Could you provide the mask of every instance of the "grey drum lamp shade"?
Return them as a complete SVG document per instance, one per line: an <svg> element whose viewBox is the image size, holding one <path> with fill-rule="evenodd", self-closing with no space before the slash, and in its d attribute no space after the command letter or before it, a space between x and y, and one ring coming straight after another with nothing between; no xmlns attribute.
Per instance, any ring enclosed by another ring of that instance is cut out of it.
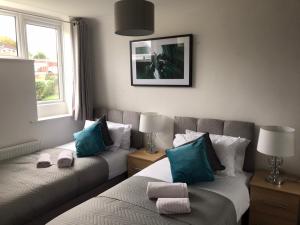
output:
<svg viewBox="0 0 300 225"><path fill-rule="evenodd" d="M154 33L154 3L144 0L120 0L115 3L115 33L119 35L130 36L142 36L149 35Z"/></svg>
<svg viewBox="0 0 300 225"><path fill-rule="evenodd" d="M267 155L279 157L290 157L294 155L295 149L295 129L289 127L271 126L267 126L260 128L260 131L258 143L257 150L262 153Z"/></svg>

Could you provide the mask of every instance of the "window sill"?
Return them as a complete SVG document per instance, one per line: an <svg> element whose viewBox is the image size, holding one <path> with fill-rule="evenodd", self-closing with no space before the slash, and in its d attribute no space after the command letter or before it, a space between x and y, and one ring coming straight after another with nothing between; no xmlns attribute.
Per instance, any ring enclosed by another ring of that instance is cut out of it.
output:
<svg viewBox="0 0 300 225"><path fill-rule="evenodd" d="M61 101L61 102L50 103L46 104L38 104L37 107L38 118L40 118L44 120L43 118L47 118L46 120L53 118L55 119L58 118L63 117L66 115L71 115L71 114L68 109L67 105L65 102Z"/></svg>
<svg viewBox="0 0 300 225"><path fill-rule="evenodd" d="M33 63L34 60L22 58L20 57L10 57L0 56L0 61L32 61Z"/></svg>
<svg viewBox="0 0 300 225"><path fill-rule="evenodd" d="M46 117L42 117L38 118L38 119L37 121L33 121L33 123L38 122L40 122L52 120L66 118L71 118L72 116L72 114L60 114L62 115L58 115Z"/></svg>

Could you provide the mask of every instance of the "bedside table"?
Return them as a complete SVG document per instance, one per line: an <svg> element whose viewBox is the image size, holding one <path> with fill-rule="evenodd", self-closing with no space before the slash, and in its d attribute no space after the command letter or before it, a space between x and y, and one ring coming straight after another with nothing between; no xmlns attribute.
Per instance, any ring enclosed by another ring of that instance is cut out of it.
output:
<svg viewBox="0 0 300 225"><path fill-rule="evenodd" d="M128 177L129 177L140 171L145 168L157 161L165 157L165 153L163 150L159 150L159 151L153 154L148 153L145 149L140 149L128 155Z"/></svg>
<svg viewBox="0 0 300 225"><path fill-rule="evenodd" d="M299 225L300 223L299 215L300 209L299 205L300 197L300 183L286 181L283 185L279 186L273 185L265 181L265 177L269 173L265 171L257 171L252 179L250 183L250 225Z"/></svg>

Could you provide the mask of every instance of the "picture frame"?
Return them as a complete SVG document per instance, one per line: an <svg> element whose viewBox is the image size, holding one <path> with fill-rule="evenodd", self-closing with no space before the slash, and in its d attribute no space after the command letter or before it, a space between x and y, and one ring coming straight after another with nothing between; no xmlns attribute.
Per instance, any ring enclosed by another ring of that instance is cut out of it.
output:
<svg viewBox="0 0 300 225"><path fill-rule="evenodd" d="M130 55L131 77L131 86L139 86L184 87L192 87L192 67L193 45L193 34L186 34L184 35L172 36L138 40L134 40L130 41Z"/></svg>

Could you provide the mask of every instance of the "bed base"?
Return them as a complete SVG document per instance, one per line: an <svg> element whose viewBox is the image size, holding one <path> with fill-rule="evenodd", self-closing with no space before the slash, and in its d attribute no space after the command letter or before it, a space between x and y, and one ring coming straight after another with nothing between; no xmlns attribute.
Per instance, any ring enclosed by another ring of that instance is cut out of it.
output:
<svg viewBox="0 0 300 225"><path fill-rule="evenodd" d="M43 225L47 223L59 215L78 205L87 200L96 196L114 186L128 178L127 173L128 172L126 172L114 178L95 188L90 191L83 194L60 206L52 210L45 214L37 216L37 218L36 218L30 222L25 224L26 225Z"/></svg>

